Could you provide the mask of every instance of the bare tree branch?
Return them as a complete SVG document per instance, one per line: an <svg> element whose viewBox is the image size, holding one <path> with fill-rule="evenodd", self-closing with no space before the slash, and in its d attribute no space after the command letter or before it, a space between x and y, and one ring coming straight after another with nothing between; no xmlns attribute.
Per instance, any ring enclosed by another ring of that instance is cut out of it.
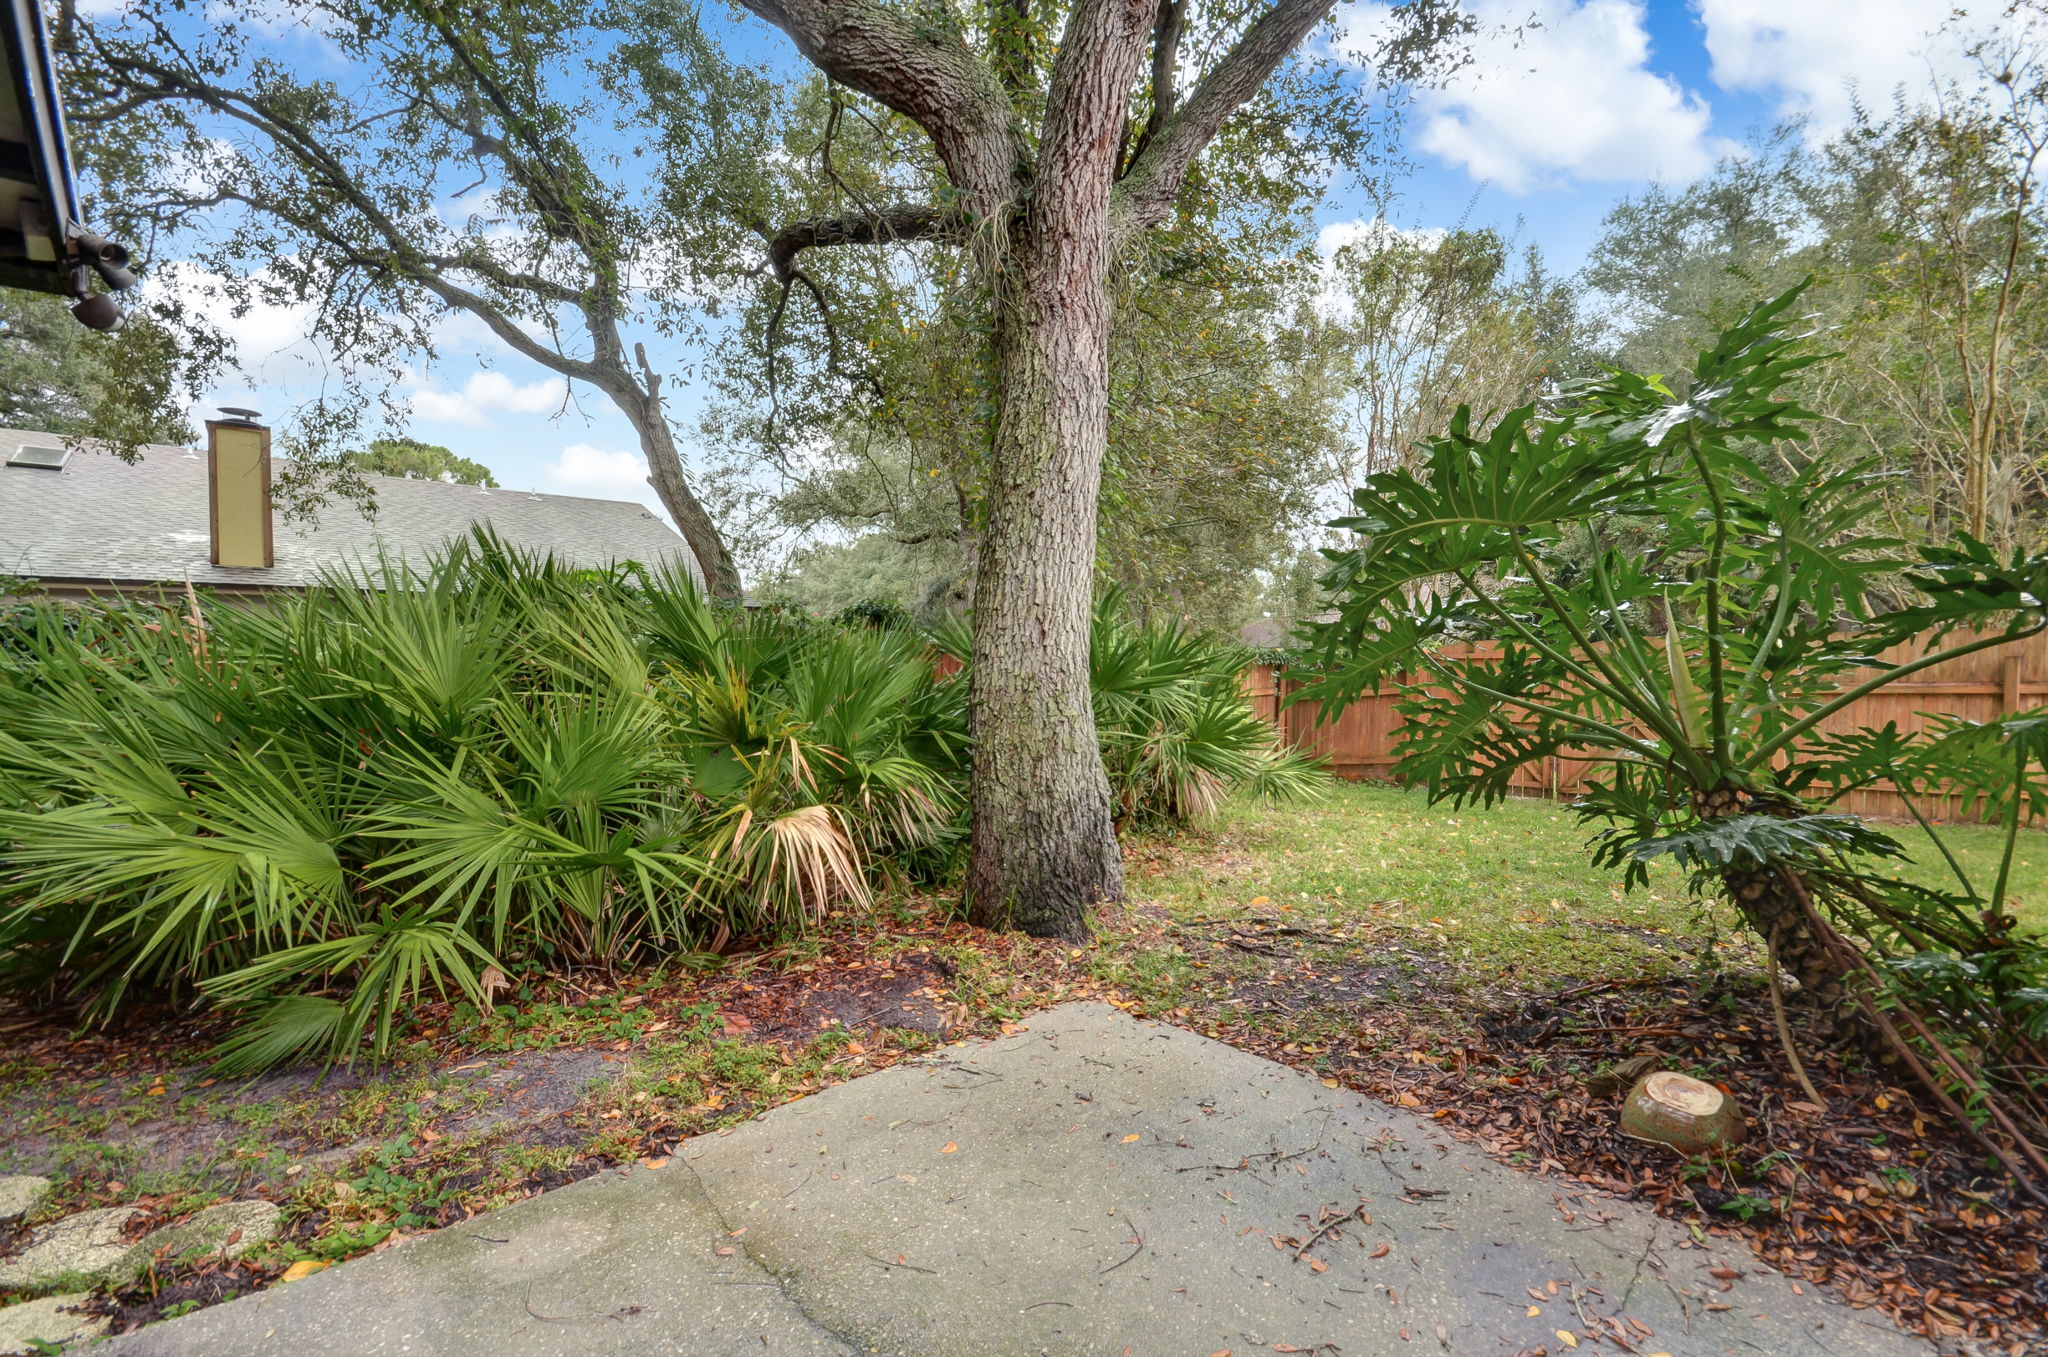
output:
<svg viewBox="0 0 2048 1357"><path fill-rule="evenodd" d="M970 51L960 34L940 35L928 19L922 22L874 0L741 0L748 10L785 32L808 60L834 79L907 116L925 130L971 214L991 217L1006 208L1023 165L1024 153L1010 96L993 70Z"/></svg>
<svg viewBox="0 0 2048 1357"><path fill-rule="evenodd" d="M1125 241L1165 219L1195 157L1214 139L1227 117L1257 95L1268 78L1331 10L1331 0L1281 0L1249 29L1220 63L1193 89L1186 103L1169 116L1117 187L1118 234Z"/></svg>
<svg viewBox="0 0 2048 1357"><path fill-rule="evenodd" d="M1146 124L1130 157L1133 162L1144 154L1176 109L1178 92L1176 83L1179 49L1185 26L1187 0L1160 0L1154 28L1151 74L1152 108Z"/></svg>
<svg viewBox="0 0 2048 1357"><path fill-rule="evenodd" d="M549 300L571 305L581 305L587 294L582 290L533 273L510 269L488 256L472 252L458 256L435 254L420 254L420 261L438 271L468 271L506 290L528 292Z"/></svg>
<svg viewBox="0 0 2048 1357"><path fill-rule="evenodd" d="M300 110L261 87L230 86L213 78L156 24L160 42L114 46L87 30L101 66L116 82L107 102L123 109L187 102L246 127L292 165L308 191L253 196L222 189L218 197L281 218L319 243L356 278L335 280L321 307L374 309L370 282L405 282L454 309L470 312L513 351L574 382L581 381L609 396L636 428L655 485L716 593L737 598L741 583L722 536L691 488L663 410L659 380L641 351L637 374L627 357L619 326L625 315L624 248L595 178L575 146L549 137L522 104L527 71L514 65L504 85L471 47L469 35L430 17L429 22L460 58L480 105L449 106L420 91L399 106L340 127L342 135L423 106L453 131L468 136L472 159L493 162L524 194L543 235L576 251L575 284L497 259L476 242L436 245L383 198L371 177L360 172L332 131L300 117ZM573 357L563 346L557 317L565 311L580 318L591 346L589 358ZM484 123L494 113L503 136Z"/></svg>
<svg viewBox="0 0 2048 1357"><path fill-rule="evenodd" d="M788 224L768 237L767 266L777 280L788 284L796 274L795 258L805 249L854 244L870 244L927 239L958 239L965 228L959 214L933 206L912 204L882 208L872 212L800 221Z"/></svg>

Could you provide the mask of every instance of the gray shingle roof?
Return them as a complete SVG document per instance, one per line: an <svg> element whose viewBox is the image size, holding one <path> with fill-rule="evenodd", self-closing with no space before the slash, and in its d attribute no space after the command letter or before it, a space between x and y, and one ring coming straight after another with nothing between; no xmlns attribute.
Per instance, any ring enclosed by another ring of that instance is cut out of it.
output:
<svg viewBox="0 0 2048 1357"><path fill-rule="evenodd" d="M216 567L210 563L206 460L175 446L149 445L136 465L80 447L61 471L7 467L3 462L23 445L59 445L55 436L0 428L0 573L54 582L183 583L231 587L303 587L327 569L375 560L379 550L416 561L474 524L487 523L508 543L552 553L578 566L599 566L628 559L652 566L675 557L700 584L702 576L682 537L637 503L457 486L432 481L372 476L377 506L373 519L344 501L326 506L313 525L275 520L275 567L268 569Z"/></svg>

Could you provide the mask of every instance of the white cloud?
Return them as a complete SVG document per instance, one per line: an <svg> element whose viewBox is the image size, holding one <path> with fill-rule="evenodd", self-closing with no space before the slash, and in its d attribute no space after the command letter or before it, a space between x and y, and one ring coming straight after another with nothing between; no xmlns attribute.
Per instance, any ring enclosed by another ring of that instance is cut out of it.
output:
<svg viewBox="0 0 2048 1357"><path fill-rule="evenodd" d="M1649 68L1650 46L1642 0L1474 0L1468 7L1481 26L1472 43L1472 62L1441 87L1416 91L1419 147L1515 194L1560 181L1689 181L1735 146L1709 133L1711 110L1699 96ZM1341 46L1362 59L1370 54L1388 22L1386 6L1374 4L1352 11Z"/></svg>
<svg viewBox="0 0 2048 1357"><path fill-rule="evenodd" d="M659 501L647 480L646 462L639 452L626 450L609 450L583 443L566 446L554 461L542 465L541 474L549 489L587 497L631 500L659 507Z"/></svg>
<svg viewBox="0 0 2048 1357"><path fill-rule="evenodd" d="M470 425L490 424L497 415L545 415L562 409L567 397L563 380L551 377L527 384L518 383L501 372L488 370L472 374L458 391L450 392L429 388L416 391L409 397L410 414L424 421Z"/></svg>
<svg viewBox="0 0 2048 1357"><path fill-rule="evenodd" d="M646 461L638 451L604 449L590 444L577 443L566 446L554 461L541 464L542 489L589 498L621 500L640 503L673 528L673 521L647 477Z"/></svg>
<svg viewBox="0 0 2048 1357"><path fill-rule="evenodd" d="M237 363L254 377L262 378L261 370L282 356L302 351L310 358L315 308L312 303L273 304L260 299L265 275L260 271L249 280L254 286L177 260L162 265L151 280L151 287L164 289L233 339ZM251 304L238 316L233 295L241 290Z"/></svg>
<svg viewBox="0 0 2048 1357"><path fill-rule="evenodd" d="M1938 33L1951 5L1933 0L1694 0L1716 83L1724 89L1777 94L1779 115L1807 117L1813 138L1823 139L1847 125L1855 99L1881 114L1890 107L1894 91L1902 84L1913 97L1951 80L1968 80L1975 72L1959 33ZM1965 12L1964 25L1992 21L2000 6L1979 2L1955 6Z"/></svg>
<svg viewBox="0 0 2048 1357"><path fill-rule="evenodd" d="M1317 253L1325 261L1332 260L1339 250L1355 245L1364 245L1377 249L1402 241L1433 247L1449 235L1445 228L1403 228L1395 226L1382 218L1377 217L1330 223L1318 230Z"/></svg>
<svg viewBox="0 0 2048 1357"><path fill-rule="evenodd" d="M310 303L274 304L261 300L265 275L261 271L247 279L232 279L180 260L160 264L144 282L142 297L165 296L199 316L233 342L232 364L248 380L210 392L197 408L199 418L212 418L212 405L220 402L261 407L265 394L306 380L309 375L327 368L329 359L313 332L316 308ZM237 294L251 303L240 316L234 307Z"/></svg>

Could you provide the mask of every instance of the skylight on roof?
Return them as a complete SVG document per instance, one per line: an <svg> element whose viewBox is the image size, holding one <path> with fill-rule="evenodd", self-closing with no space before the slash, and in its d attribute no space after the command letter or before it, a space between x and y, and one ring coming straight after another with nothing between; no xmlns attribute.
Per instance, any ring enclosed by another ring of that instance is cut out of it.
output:
<svg viewBox="0 0 2048 1357"><path fill-rule="evenodd" d="M6 466L32 469L61 470L67 463L71 454L71 448L59 446L25 445L18 448L7 460Z"/></svg>

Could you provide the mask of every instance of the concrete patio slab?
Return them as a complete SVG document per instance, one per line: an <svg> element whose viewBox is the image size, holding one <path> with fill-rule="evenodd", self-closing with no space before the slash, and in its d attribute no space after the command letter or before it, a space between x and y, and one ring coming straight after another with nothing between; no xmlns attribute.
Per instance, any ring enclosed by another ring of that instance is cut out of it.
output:
<svg viewBox="0 0 2048 1357"><path fill-rule="evenodd" d="M1356 1096L1231 1047L1090 1003L1035 1014L1026 1031L863 1078L777 1109L725 1135L693 1139L664 1168L607 1174L284 1287L148 1329L113 1346L122 1354L259 1354L303 1349L416 1354L850 1352L985 1357L1283 1352L1508 1354L1616 1349L1591 1337L1618 1321L1641 1353L1880 1355L1930 1352L1871 1313L1851 1311L1762 1267L1738 1244L1697 1240L1644 1208L1500 1166L1416 1116ZM1305 1251L1299 1242L1347 1216Z"/></svg>
<svg viewBox="0 0 2048 1357"><path fill-rule="evenodd" d="M857 1350L810 1322L771 1277L741 1251L687 1167L606 1173L252 1296L152 1326L92 1351L188 1357L228 1357L232 1354L348 1354L352 1357L613 1357L625 1354L702 1354L709 1357L842 1357Z"/></svg>

